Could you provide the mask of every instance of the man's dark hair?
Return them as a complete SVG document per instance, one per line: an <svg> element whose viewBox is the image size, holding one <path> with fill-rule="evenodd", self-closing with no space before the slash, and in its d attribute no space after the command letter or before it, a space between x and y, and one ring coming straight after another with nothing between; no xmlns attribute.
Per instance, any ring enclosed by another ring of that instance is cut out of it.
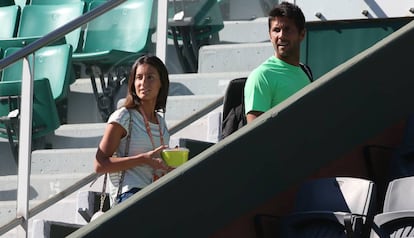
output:
<svg viewBox="0 0 414 238"><path fill-rule="evenodd" d="M270 31L271 26L271 22L277 17L286 17L295 21L295 24L299 31L300 31L304 30L305 26L305 19L304 15L302 11L297 5L287 2L282 2L274 7L269 13L268 20L268 26Z"/></svg>

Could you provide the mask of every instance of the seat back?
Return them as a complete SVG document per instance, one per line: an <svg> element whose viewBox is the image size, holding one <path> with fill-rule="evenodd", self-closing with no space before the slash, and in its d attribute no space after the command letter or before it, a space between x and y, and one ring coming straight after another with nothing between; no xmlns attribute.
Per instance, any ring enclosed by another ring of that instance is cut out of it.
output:
<svg viewBox="0 0 414 238"><path fill-rule="evenodd" d="M82 2L86 2L82 0L31 0L30 3L32 5L47 5L60 4L75 3Z"/></svg>
<svg viewBox="0 0 414 238"><path fill-rule="evenodd" d="M295 211L297 212L312 211L327 211L350 212L354 214L364 215L365 216L369 214L369 209L373 199L375 198L374 189L374 183L369 180L359 178L347 177L336 177L334 178L326 178L311 180L304 183L299 190L296 198Z"/></svg>
<svg viewBox="0 0 414 238"><path fill-rule="evenodd" d="M153 2L153 0L129 0L100 16L88 23L85 32L84 46L80 53L107 54L112 50L133 53L141 52L145 49L149 41L149 36ZM90 3L89 7L89 11L97 7L106 1L96 0Z"/></svg>
<svg viewBox="0 0 414 238"><path fill-rule="evenodd" d="M45 135L57 129L60 125L59 117L50 87L49 80L45 79L39 79L34 81L33 90L33 98L32 129L32 138L37 138ZM12 111L19 108L21 91L21 81L12 81L8 82L0 82L0 117L6 116ZM8 136L4 124L0 124L0 137L8 138Z"/></svg>
<svg viewBox="0 0 414 238"><path fill-rule="evenodd" d="M189 150L189 154L188 156L189 160L193 158L208 148L214 145L216 143L211 142L198 140L194 139L186 138L180 138L179 141L179 146L181 147L188 148Z"/></svg>
<svg viewBox="0 0 414 238"><path fill-rule="evenodd" d="M64 44L62 45L48 46L40 49L35 52L35 58L34 62L35 66L34 79L36 80L46 78L49 80L54 100L58 102L66 98L67 96L71 79L71 65L72 47L68 44ZM22 60L21 60L4 69L2 77L2 81L21 81L22 73ZM22 48L12 47L5 50L5 57L6 57L16 52ZM30 65L32 66L33 57L32 54L29 58Z"/></svg>
<svg viewBox="0 0 414 238"><path fill-rule="evenodd" d="M414 237L414 232L413 228L414 220L414 176L395 179L388 184L383 207L383 211L374 217L374 222L370 238L386 237Z"/></svg>
<svg viewBox="0 0 414 238"><path fill-rule="evenodd" d="M244 78L239 78L231 80L226 90L223 101L223 112L222 135L222 139L226 137L234 132L246 124L245 112L244 107L244 88L247 77L242 77Z"/></svg>
<svg viewBox="0 0 414 238"><path fill-rule="evenodd" d="M83 14L84 2L76 2L78 3L73 3L49 5L27 5L23 8L20 20L17 36L20 37L30 37L43 36L77 18ZM74 51L78 48L79 40L80 40L81 28L78 28L66 35L65 38L67 43L72 45Z"/></svg>
<svg viewBox="0 0 414 238"><path fill-rule="evenodd" d="M414 211L414 176L409 176L411 177L407 177L396 179L390 182L387 189L383 207L383 212L407 211Z"/></svg>
<svg viewBox="0 0 414 238"><path fill-rule="evenodd" d="M350 237L366 237L370 230L375 210L375 187L373 182L365 179L349 177L335 177L310 180L306 182L300 187L296 196L294 211L286 220L286 226L284 230L284 237L347 237L346 234ZM327 236L319 236L324 233Z"/></svg>
<svg viewBox="0 0 414 238"><path fill-rule="evenodd" d="M5 38L11 38L16 36L18 23L20 14L20 7L16 5L11 5L13 6L4 6L0 7L0 16L2 27L1 25L0 32L0 39Z"/></svg>
<svg viewBox="0 0 414 238"><path fill-rule="evenodd" d="M20 6L22 9L26 4L27 6L30 2L30 0L14 0L14 4Z"/></svg>
<svg viewBox="0 0 414 238"><path fill-rule="evenodd" d="M15 4L13 0L3 0L1 1L0 2L0 7L9 6L14 5Z"/></svg>

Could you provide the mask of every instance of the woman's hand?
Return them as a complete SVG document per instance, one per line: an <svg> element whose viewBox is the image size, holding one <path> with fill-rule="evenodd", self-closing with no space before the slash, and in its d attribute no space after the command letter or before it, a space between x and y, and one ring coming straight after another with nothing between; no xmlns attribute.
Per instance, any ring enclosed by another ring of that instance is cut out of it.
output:
<svg viewBox="0 0 414 238"><path fill-rule="evenodd" d="M148 160L147 163L150 166L155 170L157 171L158 170L167 171L167 172L172 170L172 168L167 165L161 157L161 151L169 147L165 145L162 145L157 148L153 150L146 153L146 156Z"/></svg>

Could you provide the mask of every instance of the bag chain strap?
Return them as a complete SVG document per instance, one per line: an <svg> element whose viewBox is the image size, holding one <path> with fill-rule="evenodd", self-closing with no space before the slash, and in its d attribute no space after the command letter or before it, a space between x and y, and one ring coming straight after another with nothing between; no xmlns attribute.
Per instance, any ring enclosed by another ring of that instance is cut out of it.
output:
<svg viewBox="0 0 414 238"><path fill-rule="evenodd" d="M104 176L103 186L100 199L100 211L103 211L104 202L106 198L106 186L108 174L106 172ZM124 156L128 156L129 150L130 140L131 136L132 124L132 116L130 111L128 109L129 115L130 113L129 128L129 132L127 136L127 143L126 141ZM124 177L125 171L122 171L121 174L120 180L118 185L117 198L120 196L122 189L122 185Z"/></svg>

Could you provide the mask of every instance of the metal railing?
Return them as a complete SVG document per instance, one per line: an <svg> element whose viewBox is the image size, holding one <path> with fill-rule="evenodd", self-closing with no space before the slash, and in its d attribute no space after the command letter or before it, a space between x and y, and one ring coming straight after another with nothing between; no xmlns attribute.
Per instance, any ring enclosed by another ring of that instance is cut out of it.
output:
<svg viewBox="0 0 414 238"><path fill-rule="evenodd" d="M8 57L0 60L0 70L23 58L22 86L21 93L22 100L20 122L19 152L17 200L16 218L4 226L0 228L0 235L1 235L20 225L18 232L18 236L27 237L28 231L28 219L58 201L67 196L72 192L91 181L98 176L93 174L82 180L82 181L71 186L63 192L56 195L52 198L30 210L28 208L30 179L31 143L32 121L31 114L33 103L33 82L32 75L34 75L34 66L30 71L28 55L33 54L37 50L63 37L67 34L126 1L127 0L110 0L105 3L77 18L71 21L65 25L47 34L43 37L35 41Z"/></svg>

